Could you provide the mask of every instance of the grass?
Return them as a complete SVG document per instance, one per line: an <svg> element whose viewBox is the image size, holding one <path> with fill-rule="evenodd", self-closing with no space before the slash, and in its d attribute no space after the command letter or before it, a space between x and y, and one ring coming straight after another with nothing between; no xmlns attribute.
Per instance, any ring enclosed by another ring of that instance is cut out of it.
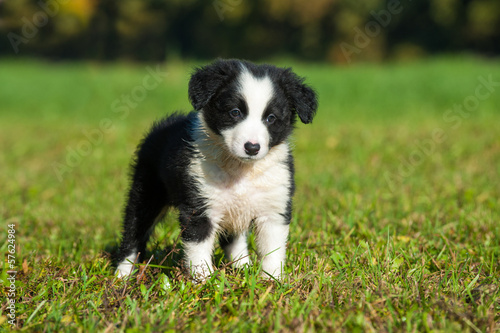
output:
<svg viewBox="0 0 500 333"><path fill-rule="evenodd" d="M489 332L500 331L500 86L494 86L489 96L471 107L481 77L500 82L500 62L468 58L439 58L419 62L337 68L318 64L292 64L298 74L305 75L320 95L320 109L313 125L299 125L294 137L297 187L285 278L281 283L259 279L259 266L236 271L228 267L219 248L215 254L218 270L206 284L194 285L178 269L181 255L175 212L170 212L151 240L149 250L154 257L140 277L124 283L114 279L111 255L119 241L122 206L128 183L127 166L139 139L153 120L176 109L189 110L187 87L191 65L182 63L166 64L167 75L157 88L147 91L147 96L126 112L120 96L139 91L148 72L145 65L57 64L32 61L4 61L0 63L0 201L0 219L6 236L8 224L15 224L16 313L15 328L27 331L125 331L129 332L202 331ZM1 274L3 299L7 296L8 241L1 243L1 253L6 254ZM2 302L0 321L2 329L11 330L6 303ZM472 111L454 112L454 105L467 105Z"/></svg>

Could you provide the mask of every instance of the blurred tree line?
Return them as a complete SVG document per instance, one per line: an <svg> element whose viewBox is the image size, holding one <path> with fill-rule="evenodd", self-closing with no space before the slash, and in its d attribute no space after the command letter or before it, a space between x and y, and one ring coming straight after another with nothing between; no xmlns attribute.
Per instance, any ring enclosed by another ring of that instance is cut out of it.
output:
<svg viewBox="0 0 500 333"><path fill-rule="evenodd" d="M308 60L342 63L361 60L374 61L396 58L418 57L428 54L465 51L494 56L500 54L500 0L255 0L59 0L0 0L0 56L40 56L57 59L71 59L161 61L170 57L211 58L220 56L256 59L290 55Z"/></svg>

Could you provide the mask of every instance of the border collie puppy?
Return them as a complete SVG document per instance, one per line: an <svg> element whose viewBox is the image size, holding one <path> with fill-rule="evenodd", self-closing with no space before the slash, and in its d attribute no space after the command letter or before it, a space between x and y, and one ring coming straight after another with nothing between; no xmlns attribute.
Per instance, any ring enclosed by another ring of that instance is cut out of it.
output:
<svg viewBox="0 0 500 333"><path fill-rule="evenodd" d="M179 218L186 264L194 278L203 280L213 271L212 254L218 237L226 255L238 267L249 263L246 234L251 227L255 233L257 250L264 272L278 279L283 273L294 189L294 168L288 140L298 116L303 123L311 123L317 108L316 92L303 83L303 79L288 69L236 60L218 60L210 65L196 69L189 82L189 98L195 110L187 115L173 114L154 124L140 145L133 167L132 182L125 211L122 240L118 257L117 275L122 278L132 273L134 263L143 259L147 242L156 222L161 218L166 207L176 207L179 211Z"/></svg>

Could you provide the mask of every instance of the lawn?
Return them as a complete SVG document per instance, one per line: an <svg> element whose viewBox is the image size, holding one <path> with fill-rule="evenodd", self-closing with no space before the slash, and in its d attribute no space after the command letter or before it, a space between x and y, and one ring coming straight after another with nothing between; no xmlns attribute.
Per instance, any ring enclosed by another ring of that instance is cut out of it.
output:
<svg viewBox="0 0 500 333"><path fill-rule="evenodd" d="M320 100L318 115L312 125L298 125L293 140L296 162L297 193L295 197L285 278L280 282L262 280L257 266L236 271L228 267L220 249L215 254L218 270L206 284L194 285L179 269L182 255L175 210L169 213L150 241L148 256L153 258L138 277L123 283L114 279L112 256L119 241L123 203L128 185L128 165L136 145L152 121L175 110L190 111L186 87L193 64L174 62L161 65L73 63L3 60L0 65L0 213L3 262L0 325L7 330L89 332L227 331L444 332L500 332L500 61L467 57L446 57L407 63L342 67L281 61L277 64L294 67L317 90ZM15 276L15 291L10 290L10 276ZM15 299L15 305L9 307L6 298ZM17 274L10 274L9 260Z"/></svg>

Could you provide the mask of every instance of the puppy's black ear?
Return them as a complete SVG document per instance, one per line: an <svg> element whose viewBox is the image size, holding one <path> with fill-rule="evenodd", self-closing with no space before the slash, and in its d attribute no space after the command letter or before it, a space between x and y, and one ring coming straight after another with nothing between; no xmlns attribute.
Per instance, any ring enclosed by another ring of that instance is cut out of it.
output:
<svg viewBox="0 0 500 333"><path fill-rule="evenodd" d="M283 70L280 81L282 87L285 92L291 106L292 111L296 112L299 117L304 124L308 124L311 123L316 113L318 105L317 96L313 89L304 83L304 79L293 73L291 69L288 68Z"/></svg>
<svg viewBox="0 0 500 333"><path fill-rule="evenodd" d="M189 99L195 110L201 110L217 92L223 84L232 78L234 78L236 74L238 66L238 62L234 60L222 60L220 59L207 66L197 68L190 78L188 91Z"/></svg>

